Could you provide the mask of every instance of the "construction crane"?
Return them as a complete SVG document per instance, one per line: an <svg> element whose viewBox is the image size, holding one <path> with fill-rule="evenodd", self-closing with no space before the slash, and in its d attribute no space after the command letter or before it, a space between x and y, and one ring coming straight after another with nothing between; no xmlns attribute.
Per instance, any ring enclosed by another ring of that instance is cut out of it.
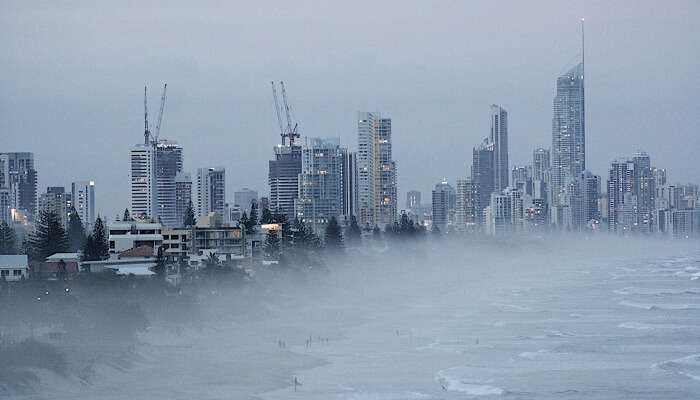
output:
<svg viewBox="0 0 700 400"><path fill-rule="evenodd" d="M271 81L272 90L276 114L280 130L280 134L282 139L282 143L284 146L285 142L285 133L281 116L276 88L274 81Z"/></svg>
<svg viewBox="0 0 700 400"><path fill-rule="evenodd" d="M161 126L164 109L166 97L167 83L165 83L161 98L160 108L155 131L154 145L158 143Z"/></svg>
<svg viewBox="0 0 700 400"><path fill-rule="evenodd" d="M300 134L298 132L298 124L295 123L292 128L292 121L290 109L287 98L285 86L283 81L280 81L281 90L285 109L287 124L287 130L283 137L283 145L284 143L284 136L289 137L289 145L293 147L295 138L299 138Z"/></svg>
<svg viewBox="0 0 700 400"><path fill-rule="evenodd" d="M147 86L144 86L144 140L144 144L148 145L150 141L150 133L148 119L147 93Z"/></svg>

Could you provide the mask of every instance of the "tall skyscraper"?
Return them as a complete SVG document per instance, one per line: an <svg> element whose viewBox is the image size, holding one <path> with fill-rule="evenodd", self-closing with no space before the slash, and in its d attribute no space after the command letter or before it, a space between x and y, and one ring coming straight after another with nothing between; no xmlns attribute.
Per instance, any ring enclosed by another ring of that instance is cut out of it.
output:
<svg viewBox="0 0 700 400"><path fill-rule="evenodd" d="M444 180L437 184L432 192L433 222L433 226L444 232L446 230L447 226L455 212L457 197L454 188L445 180Z"/></svg>
<svg viewBox="0 0 700 400"><path fill-rule="evenodd" d="M358 190L358 180L357 157L357 152L346 152L343 162L343 214L348 221L349 221L352 216L357 216L357 204L358 200L357 196Z"/></svg>
<svg viewBox="0 0 700 400"><path fill-rule="evenodd" d="M631 226L625 223L624 212L624 206L625 202L629 203L637 200L632 198L634 185L634 163L625 159L612 161L607 183L608 201L608 229L611 231L627 231L631 230Z"/></svg>
<svg viewBox="0 0 700 400"><path fill-rule="evenodd" d="M270 188L270 199L269 197L270 208L273 213L277 210L285 214L289 221L294 221L294 202L298 195L299 174L301 173L301 146L293 144L281 144L274 147L275 160L269 160L269 170L268 181Z"/></svg>
<svg viewBox="0 0 700 400"><path fill-rule="evenodd" d="M371 229L377 225L375 217L376 213L375 182L375 144L376 136L375 121L379 116L368 112L360 112L358 115L358 148L357 157L358 179L358 223L364 229Z"/></svg>
<svg viewBox="0 0 700 400"><path fill-rule="evenodd" d="M580 230L587 227L591 224L600 221L601 217L598 211L598 202L601 186L601 177L593 174L587 170L580 175L579 183L581 186L580 190L581 196L582 210L581 214L582 220L577 223Z"/></svg>
<svg viewBox="0 0 700 400"><path fill-rule="evenodd" d="M465 179L458 179L456 185L456 205L455 218L456 222L455 226L458 231L464 231L468 232L475 231L479 222L478 199L478 187L470 177Z"/></svg>
<svg viewBox="0 0 700 400"><path fill-rule="evenodd" d="M225 214L226 203L225 196L225 171L224 167L212 167L208 168L199 168L197 171L197 187L196 204L196 216L205 216L214 211L223 217Z"/></svg>
<svg viewBox="0 0 700 400"><path fill-rule="evenodd" d="M38 193L37 184L37 173L34 162L34 154L31 152L11 152L7 153L0 153L0 187L6 187L10 192L12 207L16 213L24 213L28 220L33 220L37 215L38 210L37 203L37 197Z"/></svg>
<svg viewBox="0 0 700 400"><path fill-rule="evenodd" d="M155 159L157 203L157 217L164 226L171 227L179 226L182 222L177 219L176 200L176 184L175 180L178 173L182 171L183 165L183 149L176 141L160 140L155 145Z"/></svg>
<svg viewBox="0 0 700 400"><path fill-rule="evenodd" d="M411 209L419 208L421 204L421 191L412 190L407 192L407 195L406 208L410 210Z"/></svg>
<svg viewBox="0 0 700 400"><path fill-rule="evenodd" d="M654 226L653 219L653 214L655 199L655 179L648 154L644 152L639 152L633 156L632 161L634 165L634 187L633 192L637 197L638 204L637 225L638 229L642 232L651 232Z"/></svg>
<svg viewBox="0 0 700 400"><path fill-rule="evenodd" d="M546 177L550 168L550 153L549 149L540 148L533 150L533 176L534 180L538 180L542 181L546 180Z"/></svg>
<svg viewBox="0 0 700 400"><path fill-rule="evenodd" d="M494 191L501 191L509 186L509 178L508 141L508 116L507 112L503 107L493 104L490 108L491 112L490 121L490 141L493 145L494 153Z"/></svg>
<svg viewBox="0 0 700 400"><path fill-rule="evenodd" d="M247 188L240 189L242 190L234 192L234 205L240 206L242 210L249 214L251 209L251 202L256 201L257 203L258 196L258 192Z"/></svg>
<svg viewBox="0 0 700 400"><path fill-rule="evenodd" d="M375 155L376 159L375 166L375 188L376 223L382 227L388 224L393 224L397 218L397 201L396 165L392 155L392 130L390 118L381 118L378 112L375 121Z"/></svg>
<svg viewBox="0 0 700 400"><path fill-rule="evenodd" d="M95 185L94 181L78 181L71 184L71 205L76 211L86 229L91 229L96 219L95 210Z"/></svg>
<svg viewBox="0 0 700 400"><path fill-rule="evenodd" d="M478 216L480 223L483 221L483 211L490 203L491 195L494 191L495 184L494 147L487 139L481 145L473 150L473 160L471 172L472 183L477 186L478 194Z"/></svg>
<svg viewBox="0 0 700 400"><path fill-rule="evenodd" d="M392 131L390 118L382 118L380 113L374 112L359 112L358 117L358 150L357 154L358 182L358 200L357 204L359 223L363 228L369 228L391 224L396 220L397 212L397 179L396 164L392 157Z"/></svg>
<svg viewBox="0 0 700 400"><path fill-rule="evenodd" d="M129 175L130 185L130 201L131 209L130 211L132 218L150 219L156 217L158 208L157 203L156 164L156 150L150 143L144 144L133 145L130 150L130 171Z"/></svg>
<svg viewBox="0 0 700 400"><path fill-rule="evenodd" d="M582 45L581 62L570 69L564 74L558 77L556 83L556 92L553 102L552 137L552 164L551 179L552 201L556 206L563 203L562 197L571 181L576 180L586 168L585 157L585 104L584 81L584 50ZM583 42L583 22L582 24L582 44Z"/></svg>
<svg viewBox="0 0 700 400"><path fill-rule="evenodd" d="M340 147L340 138L326 139L312 138L302 149L302 170L299 176L299 195L295 202L296 216L300 221L308 225L318 234L322 234L331 218L335 218L339 220L343 212L343 168L344 160L347 154L347 149Z"/></svg>
<svg viewBox="0 0 700 400"><path fill-rule="evenodd" d="M175 195L176 223L177 221L176 227L183 226L188 206L192 200L192 177L190 173L180 171L175 178ZM194 202L193 207L194 209Z"/></svg>

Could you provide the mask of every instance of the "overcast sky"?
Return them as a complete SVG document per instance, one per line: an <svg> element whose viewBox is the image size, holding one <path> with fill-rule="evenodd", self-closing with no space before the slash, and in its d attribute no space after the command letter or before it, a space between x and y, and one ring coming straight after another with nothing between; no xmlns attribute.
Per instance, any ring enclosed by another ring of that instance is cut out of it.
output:
<svg viewBox="0 0 700 400"><path fill-rule="evenodd" d="M162 1L144 7L143 2L45 1L1 1L0 7L0 151L34 151L41 188L89 179L96 180L98 210L110 218L128 206L128 146L143 140L143 85L149 84L151 112L155 117L163 82L169 83L161 137L177 141L184 146L185 170L222 164L226 169L228 199L233 201L233 191L247 186L267 195L267 162L279 138L269 81L285 80L294 114L305 136L338 136L352 150L356 149L356 112L377 110L392 118L394 157L398 164L399 206L404 207L406 190L419 189L428 203L432 186L444 176L451 182L468 174L472 149L489 131L489 104L500 103L510 112L510 164L530 164L533 147L551 147L552 99L556 77L580 57L580 17L586 17L587 166L605 178L610 160L642 150L650 153L653 165L666 168L672 182L700 181L700 169L697 158L700 147L700 30L698 1L552 1L320 2L294 1L198 2Z"/></svg>

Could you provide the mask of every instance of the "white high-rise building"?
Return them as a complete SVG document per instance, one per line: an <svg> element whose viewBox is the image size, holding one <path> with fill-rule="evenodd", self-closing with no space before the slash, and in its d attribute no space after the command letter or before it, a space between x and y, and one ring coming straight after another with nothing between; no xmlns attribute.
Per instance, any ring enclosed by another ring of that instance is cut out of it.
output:
<svg viewBox="0 0 700 400"><path fill-rule="evenodd" d="M96 219L95 210L95 181L78 181L71 184L71 205L76 211L86 229L91 229Z"/></svg>
<svg viewBox="0 0 700 400"><path fill-rule="evenodd" d="M130 185L130 201L131 209L130 211L132 218L149 219L156 217L157 205L157 188L155 176L156 175L155 166L156 162L155 157L156 152L154 148L151 144L137 144L131 147L130 152L131 167L129 175Z"/></svg>
<svg viewBox="0 0 700 400"><path fill-rule="evenodd" d="M392 157L391 118L382 118L380 113L374 112L359 112L358 119L357 185L358 190L357 201L358 224L365 229L393 223L396 219L397 213L397 182L396 164Z"/></svg>
<svg viewBox="0 0 700 400"><path fill-rule="evenodd" d="M226 207L225 192L225 171L224 167L213 167L211 168L198 168L196 182L197 188L196 200L195 204L196 208L195 212L198 217L206 216L211 212L217 212L219 215L224 216Z"/></svg>

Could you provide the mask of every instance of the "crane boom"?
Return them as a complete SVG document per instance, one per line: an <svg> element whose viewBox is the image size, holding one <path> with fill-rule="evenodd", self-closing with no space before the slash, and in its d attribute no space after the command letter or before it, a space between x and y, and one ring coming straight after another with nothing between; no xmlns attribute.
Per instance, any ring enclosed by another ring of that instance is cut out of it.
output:
<svg viewBox="0 0 700 400"><path fill-rule="evenodd" d="M148 120L147 94L147 86L144 86L144 144L149 144L149 138L150 134Z"/></svg>
<svg viewBox="0 0 700 400"><path fill-rule="evenodd" d="M167 83L165 83L161 98L161 100L159 112L156 128L154 142L156 143L158 142L161 126L165 103L166 99Z"/></svg>
<svg viewBox="0 0 700 400"><path fill-rule="evenodd" d="M274 82L275 81L271 81L272 91L274 100L274 104L277 118L280 130L280 134L282 138L282 143L284 146L285 138L285 134L279 106L278 98L276 88Z"/></svg>
<svg viewBox="0 0 700 400"><path fill-rule="evenodd" d="M283 99L286 116L287 124L287 133L291 133L292 129L291 123L290 109L288 103L286 92L286 89L283 81L280 81L280 83Z"/></svg>
<svg viewBox="0 0 700 400"><path fill-rule="evenodd" d="M285 136L289 138L289 145L293 147L295 139L300 137L300 135L298 132L298 124L295 123L293 128L292 125L292 120L290 108L288 102L286 93L286 89L282 80L280 82L285 110L287 122L287 131L283 135L283 145Z"/></svg>

